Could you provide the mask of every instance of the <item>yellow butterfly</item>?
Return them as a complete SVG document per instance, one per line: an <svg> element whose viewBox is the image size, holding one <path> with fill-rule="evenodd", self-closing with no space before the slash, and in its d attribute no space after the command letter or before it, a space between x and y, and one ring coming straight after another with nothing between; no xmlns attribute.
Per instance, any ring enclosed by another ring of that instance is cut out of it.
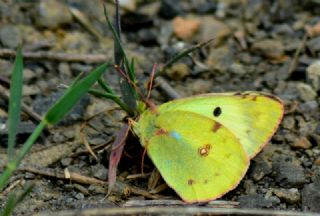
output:
<svg viewBox="0 0 320 216"><path fill-rule="evenodd" d="M174 100L163 104L156 108L146 109L142 112L138 121L133 124L133 130L139 137L142 145L168 185L173 188L182 199L187 202L206 202L220 197L237 186L247 171L250 161L268 142L277 129L282 119L284 112L284 106L280 99L269 94L257 92L209 94Z"/></svg>

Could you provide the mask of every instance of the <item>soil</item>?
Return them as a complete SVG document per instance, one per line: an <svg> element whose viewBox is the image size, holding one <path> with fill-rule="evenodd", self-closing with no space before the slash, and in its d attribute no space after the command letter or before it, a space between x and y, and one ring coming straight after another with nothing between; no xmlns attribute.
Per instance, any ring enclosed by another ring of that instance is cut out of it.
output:
<svg viewBox="0 0 320 216"><path fill-rule="evenodd" d="M252 160L249 171L238 186L219 200L227 203L212 202L201 206L213 207L217 205L245 209L263 209L320 213L320 112L319 108L320 80L320 2L315 0L300 1L296 0L257 0L243 1L223 0L154 1L132 0L123 2L121 6L123 44L130 58L135 57L137 76L142 87L148 80L154 63L161 65L178 53L196 44L214 38L210 44L197 50L175 63L158 77L182 97L211 92L247 91L251 90L272 93L284 101L286 109L284 118L278 130L267 146ZM15 214L52 213L61 210L142 206L182 206L178 196L163 181L148 158L144 162L144 174L140 173L143 150L134 136L129 137L118 170L118 182L113 193L107 197L107 177L110 148L125 115L116 105L107 100L86 96L61 123L46 130L34 146L32 151L12 178L4 191L0 193L0 208L4 206L9 192L20 192L27 184L34 184L33 191L15 208ZM107 60L112 62L113 50L112 34L106 25L101 0L27 1L4 0L0 2L0 86L7 90L13 61L10 51L15 51L22 42L25 53L24 90L23 103L34 111L23 113L18 135L19 148L34 129L38 119L31 114L42 115L61 96L65 85L69 85L79 73L88 72ZM7 133L6 128L8 101L0 96L0 172L5 168ZM170 89L158 82L152 91L151 98L157 105L170 100ZM105 80L119 93L118 74L115 70L105 73ZM114 6L106 0L107 10L114 15ZM93 148L96 158L84 147L86 142ZM74 180L70 180L72 174L80 175Z"/></svg>

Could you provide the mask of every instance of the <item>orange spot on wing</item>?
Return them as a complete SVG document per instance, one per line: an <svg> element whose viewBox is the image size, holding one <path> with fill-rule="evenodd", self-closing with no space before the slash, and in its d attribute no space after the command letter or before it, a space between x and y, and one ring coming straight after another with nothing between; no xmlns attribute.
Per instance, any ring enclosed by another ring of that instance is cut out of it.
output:
<svg viewBox="0 0 320 216"><path fill-rule="evenodd" d="M217 132L221 127L222 125L220 123L216 122L215 123L212 129L213 132Z"/></svg>
<svg viewBox="0 0 320 216"><path fill-rule="evenodd" d="M203 157L205 157L209 155L209 152L211 148L211 145L210 144L206 144L205 146L199 148L198 151L199 155Z"/></svg>
<svg viewBox="0 0 320 216"><path fill-rule="evenodd" d="M157 136L164 135L168 135L168 131L164 130L166 129L160 128L155 132L156 137Z"/></svg>
<svg viewBox="0 0 320 216"><path fill-rule="evenodd" d="M189 179L187 183L189 184L187 185L192 185L196 182L192 179Z"/></svg>

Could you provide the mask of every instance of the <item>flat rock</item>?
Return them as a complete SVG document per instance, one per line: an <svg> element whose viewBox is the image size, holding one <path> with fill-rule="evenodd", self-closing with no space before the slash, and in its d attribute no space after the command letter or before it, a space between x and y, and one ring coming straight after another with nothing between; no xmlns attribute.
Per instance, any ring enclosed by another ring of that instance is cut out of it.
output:
<svg viewBox="0 0 320 216"><path fill-rule="evenodd" d="M62 25L69 24L72 22L72 15L67 6L55 0L48 0L44 1L40 1L38 5L37 5L35 17L36 24L40 27L42 27L50 29L55 29Z"/></svg>
<svg viewBox="0 0 320 216"><path fill-rule="evenodd" d="M301 196L297 188L292 188L287 190L285 189L274 189L273 192L277 197L289 204L293 204L299 202L301 200Z"/></svg>
<svg viewBox="0 0 320 216"><path fill-rule="evenodd" d="M303 190L302 191L302 205L304 209L308 209L308 210L316 212L320 212L320 202L319 204L320 198L320 184L319 182L315 182L304 186Z"/></svg>
<svg viewBox="0 0 320 216"><path fill-rule="evenodd" d="M312 145L310 141L305 137L301 137L297 139L292 145L292 147L297 148L304 149L308 149L312 147Z"/></svg>
<svg viewBox="0 0 320 216"><path fill-rule="evenodd" d="M284 53L284 47L283 43L279 40L269 39L265 39L263 40L255 41L252 45L252 47L251 47L253 51L258 53L266 57L273 59L278 59L282 57Z"/></svg>
<svg viewBox="0 0 320 216"><path fill-rule="evenodd" d="M288 158L280 157L282 158L277 158L273 163L273 171L275 175L275 179L278 184L285 188L300 187L301 187L307 182L306 175L305 175L303 167L298 163L298 161L293 160L293 161Z"/></svg>
<svg viewBox="0 0 320 216"><path fill-rule="evenodd" d="M248 195L242 195L238 198L238 202L240 202L240 206L243 208L267 208L273 206L278 203L280 203L280 200L274 199L266 199L264 195L260 194L252 194Z"/></svg>
<svg viewBox="0 0 320 216"><path fill-rule="evenodd" d="M217 45L219 44L227 38L231 33L231 29L223 22L219 20L215 19L211 16L205 16L200 19L201 26L199 34L199 41L203 41L201 42L207 41L214 38L213 44Z"/></svg>

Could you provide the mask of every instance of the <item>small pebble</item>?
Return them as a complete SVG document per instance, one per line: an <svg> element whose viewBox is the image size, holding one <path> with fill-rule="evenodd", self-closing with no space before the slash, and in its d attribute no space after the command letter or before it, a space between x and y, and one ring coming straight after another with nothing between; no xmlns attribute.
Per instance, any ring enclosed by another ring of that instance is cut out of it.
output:
<svg viewBox="0 0 320 216"><path fill-rule="evenodd" d="M312 145L310 141L305 137L301 137L295 141L291 146L295 148L306 149L308 149L312 147Z"/></svg>
<svg viewBox="0 0 320 216"><path fill-rule="evenodd" d="M310 85L317 91L319 91L320 89L320 61L319 61L314 62L314 63L307 67L306 72L307 70L307 80Z"/></svg>
<svg viewBox="0 0 320 216"><path fill-rule="evenodd" d="M16 26L12 25L4 25L6 26L1 26L0 31L0 40L3 46L7 48L16 49L22 41L22 37L20 31Z"/></svg>
<svg viewBox="0 0 320 216"><path fill-rule="evenodd" d="M298 93L299 96L301 100L306 101L314 100L316 98L317 94L312 88L310 85L303 83L299 82L296 86Z"/></svg>
<svg viewBox="0 0 320 216"><path fill-rule="evenodd" d="M273 191L276 196L282 200L289 204L293 204L299 202L301 198L300 194L297 188L292 188L287 190L285 189L274 189Z"/></svg>
<svg viewBox="0 0 320 216"><path fill-rule="evenodd" d="M200 25L200 23L198 19L175 17L172 22L173 26L173 30L177 37L184 40L192 39L192 38L199 29Z"/></svg>
<svg viewBox="0 0 320 216"><path fill-rule="evenodd" d="M273 59L277 59L283 56L284 54L284 47L282 42L278 40L270 39L265 39L263 40L257 41L252 44L252 50L266 57Z"/></svg>
<svg viewBox="0 0 320 216"><path fill-rule="evenodd" d="M166 70L166 75L172 79L175 80L181 80L183 79L190 74L190 70L188 66L184 63L176 63L170 68Z"/></svg>
<svg viewBox="0 0 320 216"><path fill-rule="evenodd" d="M54 0L47 0L45 1L41 1L39 2L36 10L35 19L36 23L39 27L43 27L51 29L55 29L61 25L68 24L72 23L72 16L70 11L68 7L62 3L58 1Z"/></svg>

